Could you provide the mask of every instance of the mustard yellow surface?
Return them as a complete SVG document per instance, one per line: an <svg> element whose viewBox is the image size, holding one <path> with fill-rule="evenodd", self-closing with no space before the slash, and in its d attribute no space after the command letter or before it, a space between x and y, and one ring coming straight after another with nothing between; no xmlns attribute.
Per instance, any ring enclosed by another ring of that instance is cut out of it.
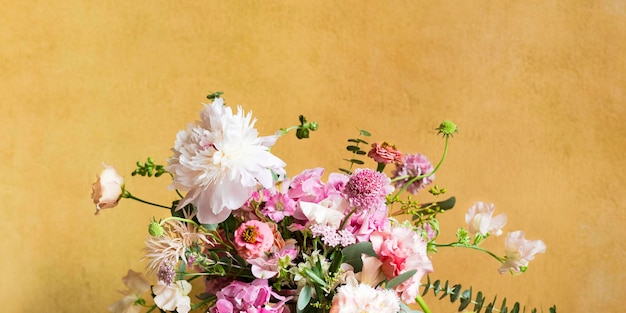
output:
<svg viewBox="0 0 626 313"><path fill-rule="evenodd" d="M461 131L453 138L447 160L436 176L436 183L458 198L456 210L442 216L442 243L453 239L456 228L464 225L464 211L476 200L496 203L496 211L510 217L505 231L524 230L528 239L542 239L548 247L522 276L498 275L496 261L474 251L444 250L432 256L436 277L479 290L486 295L545 309L555 303L560 312L620 312L624 301L626 152L626 3L620 0L560 1L547 0L444 1L5 1L0 12L0 155L1 251L0 306L3 312L102 312L121 296L115 292L124 288L120 280L128 269L143 270L142 249L150 217L164 217L168 212L127 200L95 217L90 188L104 160L125 175L127 188L137 196L167 205L176 195L167 189L168 178L150 179L130 176L136 162L150 156L165 164L178 131L195 120L207 93L223 90L227 103L252 110L262 135L296 124L299 113L319 122L321 128L306 142L291 137L281 139L273 151L287 162L290 176L310 167L323 166L329 172L346 165L345 141L363 128L373 133L372 141L389 141L405 152L422 152L434 162L441 156L443 141L433 130L445 118L457 123ZM455 312L457 305L429 296L425 297L434 313ZM489 238L485 245L501 255L505 236Z"/></svg>

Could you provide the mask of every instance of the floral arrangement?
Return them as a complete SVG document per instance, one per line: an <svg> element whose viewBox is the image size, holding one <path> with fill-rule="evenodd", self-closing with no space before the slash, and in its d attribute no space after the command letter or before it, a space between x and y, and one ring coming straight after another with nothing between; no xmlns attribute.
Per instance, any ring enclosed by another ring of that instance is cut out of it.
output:
<svg viewBox="0 0 626 313"><path fill-rule="evenodd" d="M279 138L293 130L301 140L319 127L300 115L300 125L279 130L275 135L260 137L254 127L256 120L239 106L235 114L218 92L207 96L210 101L200 112L200 120L178 133L167 165L158 165L149 157L145 163L138 162L132 175L172 177L171 189L176 198L171 205L160 205L137 198L126 188L123 177L107 164L92 187L96 212L115 207L123 197L171 210L171 217L150 221L146 247L147 275L130 270L122 280L126 287L122 299L107 308L113 312L138 312L142 310L185 313L194 310L213 313L380 312L431 312L423 298L431 290L460 303L458 312L473 306L473 312L507 312L506 300L500 305L486 302L480 291L476 296L459 285L450 286L423 276L435 271L429 255L442 247L463 247L485 252L498 262L500 273L523 273L537 253L543 253L547 247L539 240L528 240L522 231L508 232L502 257L479 246L487 237L501 235L507 220L505 215L494 215L494 205L477 201L465 214L467 226L458 230L456 243L440 244L436 242L440 231L436 216L454 207L455 198L441 199L447 189L432 185L436 174L445 159L449 141L458 130L454 123L445 120L436 130L445 140L442 158L435 166L422 153L405 154L389 143L367 143L370 133L361 130L357 138L348 139L348 166L330 174L324 182L324 168L310 168L290 178L284 169L286 164L269 150ZM431 203L420 203L409 196L426 191L435 198ZM377 169L364 168L364 158L374 159ZM517 313L521 306L516 302L509 310ZM396 166L393 170L385 172L386 165Z"/></svg>

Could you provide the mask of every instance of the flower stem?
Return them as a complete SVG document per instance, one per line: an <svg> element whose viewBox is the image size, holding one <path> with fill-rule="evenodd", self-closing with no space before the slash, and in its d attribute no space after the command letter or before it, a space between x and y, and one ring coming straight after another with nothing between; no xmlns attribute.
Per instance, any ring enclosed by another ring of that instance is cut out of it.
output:
<svg viewBox="0 0 626 313"><path fill-rule="evenodd" d="M453 242L455 243L443 244L435 244L436 247L459 247L472 249L486 253L491 256L497 260L501 263L502 263L506 260L505 259L497 256L493 253L487 250L482 248L475 245L470 245L457 242Z"/></svg>
<svg viewBox="0 0 626 313"><path fill-rule="evenodd" d="M394 196L392 199L399 197L399 195L403 192L413 183L423 178L428 177L432 175L437 171L444 161L447 155L449 140L449 136L445 136L445 144L443 153L441 159L432 171L428 173L414 177L407 182ZM410 176L406 175L405 176L397 177L393 179L392 178L392 182L408 178Z"/></svg>
<svg viewBox="0 0 626 313"><path fill-rule="evenodd" d="M423 298L418 294L415 299L418 304L419 304L421 308L424 312L425 313L431 313L430 309L429 308Z"/></svg>
<svg viewBox="0 0 626 313"><path fill-rule="evenodd" d="M166 206L158 204L143 200L132 195L128 190L124 189L122 195L123 198L126 198L138 201L142 203L158 207L169 209L171 209L171 207Z"/></svg>

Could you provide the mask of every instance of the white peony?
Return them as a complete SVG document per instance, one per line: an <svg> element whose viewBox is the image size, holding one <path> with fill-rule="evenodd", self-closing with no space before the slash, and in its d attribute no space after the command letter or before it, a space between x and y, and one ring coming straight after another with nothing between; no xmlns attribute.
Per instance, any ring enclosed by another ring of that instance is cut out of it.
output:
<svg viewBox="0 0 626 313"><path fill-rule="evenodd" d="M244 116L242 109L238 107L237 115L233 113L230 107L225 106L221 98L217 98L200 112L201 121L191 124L186 131L179 131L173 150L174 154L168 161L167 170L175 176L171 187L188 192L176 209L180 209L191 202L197 209L199 222L207 224L215 224L223 221L230 215L231 211L239 209L258 187L271 188L273 184L273 172L280 175L284 174L285 163L268 150L277 140L276 136L259 137L250 113Z"/></svg>

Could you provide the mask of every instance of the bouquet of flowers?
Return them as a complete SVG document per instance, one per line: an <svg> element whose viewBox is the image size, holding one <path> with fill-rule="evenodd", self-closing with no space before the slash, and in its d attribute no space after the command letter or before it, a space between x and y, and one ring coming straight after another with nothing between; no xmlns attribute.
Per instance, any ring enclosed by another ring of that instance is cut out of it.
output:
<svg viewBox="0 0 626 313"><path fill-rule="evenodd" d="M434 166L422 153L405 154L386 142L368 143L369 132L361 130L357 138L348 139L348 166L328 175L324 182L324 168L311 168L291 177L283 170L286 164L269 150L279 138L293 130L300 139L307 138L319 126L300 115L299 125L279 130L275 135L260 137L254 126L256 121L239 106L235 114L218 92L207 96L210 101L200 112L200 120L178 133L167 165L158 165L149 157L145 163L138 162L132 175L171 177L174 200L170 206L154 204L131 194L114 168L106 165L91 188L97 211L115 207L123 197L172 210L169 217L149 222L146 244L147 275L130 270L122 280L126 287L122 299L108 307L111 312L138 312L142 310L185 313L194 310L213 313L380 312L431 312L422 297L432 290L460 303L459 312L473 306L474 312L518 312L521 306L516 302L510 309L503 303L487 302L480 292L476 295L458 285L431 281L423 276L435 271L429 255L441 247L464 247L487 253L500 264L499 273L523 273L536 254L547 249L541 240L526 240L522 231L508 233L502 258L478 245L491 235L500 236L507 220L505 215L494 215L494 205L477 201L466 213L467 227L458 229L456 242L445 244L436 243L440 230L436 216L454 207L455 197L444 198L447 189L432 185L436 173L445 159L449 141L457 131L456 124L445 120L436 130L445 142L441 160ZM421 203L404 194L414 194L427 191L434 199L428 203ZM377 165L377 169L362 168L364 158L372 158ZM396 167L385 174L387 164Z"/></svg>

